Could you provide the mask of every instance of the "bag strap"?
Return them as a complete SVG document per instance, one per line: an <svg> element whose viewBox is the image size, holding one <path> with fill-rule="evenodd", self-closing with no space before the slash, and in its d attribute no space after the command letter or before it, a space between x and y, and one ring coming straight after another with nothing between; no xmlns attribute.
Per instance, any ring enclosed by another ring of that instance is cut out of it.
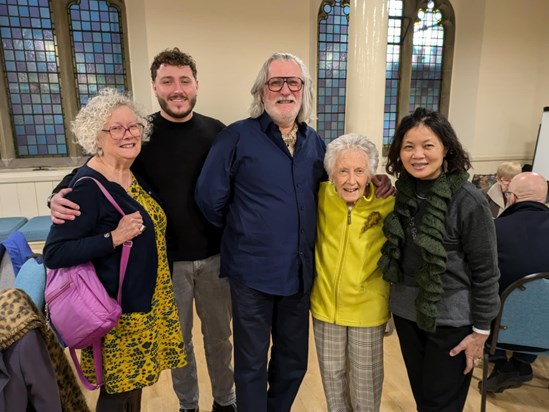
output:
<svg viewBox="0 0 549 412"><path fill-rule="evenodd" d="M92 344L96 381L96 385L94 385L87 380L84 375L79 361L74 348L69 348L70 354L76 368L78 376L85 387L90 390L94 390L97 389L103 385L102 354L102 338L101 338ZM117 297L118 304L121 305L122 295L122 287L126 271L130 253L133 242L131 241L124 241L121 256L119 278L119 285ZM94 181L107 199L122 216L126 216L124 212L101 182L90 176L83 176L76 181L75 186L81 179L90 179Z"/></svg>
<svg viewBox="0 0 549 412"><path fill-rule="evenodd" d="M95 385L89 382L84 375L82 369L81 365L77 356L74 348L69 347L69 351L72 359L75 365L76 370L79 378L83 385L89 390L93 390L97 389L103 385L102 360L102 346L101 339L97 340L99 341L94 342L92 346L93 350L94 368L95 366L96 383Z"/></svg>
<svg viewBox="0 0 549 412"><path fill-rule="evenodd" d="M122 286L126 271L130 253L133 242L131 241L125 241L123 245L121 257L119 279L119 285L117 297L117 301L121 306L122 294ZM93 177L89 176L83 176L76 181L75 185L83 179L90 179L94 181L107 199L122 216L126 216L124 212L108 191L100 181Z"/></svg>
<svg viewBox="0 0 549 412"><path fill-rule="evenodd" d="M94 181L98 186L104 195L115 208L121 215L125 216L124 212L108 191L100 181L93 177L89 176L84 176L80 178L75 182L75 185L80 181L84 179L90 179Z"/></svg>

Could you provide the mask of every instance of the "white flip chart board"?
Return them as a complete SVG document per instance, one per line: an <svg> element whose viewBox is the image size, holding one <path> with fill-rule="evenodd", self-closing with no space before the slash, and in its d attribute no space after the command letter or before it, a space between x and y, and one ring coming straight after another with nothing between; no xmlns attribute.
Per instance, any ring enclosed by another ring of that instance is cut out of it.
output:
<svg viewBox="0 0 549 412"><path fill-rule="evenodd" d="M542 175L547 179L549 179L549 107L544 107L542 118L538 134L536 146L534 154L533 165L533 171Z"/></svg>

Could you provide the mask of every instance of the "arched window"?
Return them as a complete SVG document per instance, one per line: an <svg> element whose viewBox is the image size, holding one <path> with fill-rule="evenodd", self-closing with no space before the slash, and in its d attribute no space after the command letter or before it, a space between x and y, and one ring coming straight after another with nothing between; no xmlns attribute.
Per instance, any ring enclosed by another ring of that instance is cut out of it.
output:
<svg viewBox="0 0 549 412"><path fill-rule="evenodd" d="M453 9L448 0L388 0L389 17L387 51L385 110L383 143L385 147L391 143L396 126L399 120L417 107L426 107L432 110L437 110L448 116L449 97L454 40L455 22Z"/></svg>
<svg viewBox="0 0 549 412"><path fill-rule="evenodd" d="M0 85L0 167L42 167L73 164L80 152L69 131L70 123L82 104L101 87L109 86L127 90L130 84L127 66L127 43L125 26L124 5L121 0L102 1L98 0L0 0L0 30L2 41L0 48L0 74L3 80Z"/></svg>
<svg viewBox="0 0 549 412"><path fill-rule="evenodd" d="M317 130L327 143L344 133L345 125L345 111L347 64L348 33L349 15L350 9L349 0L324 0L321 4L318 16L318 50L317 97Z"/></svg>

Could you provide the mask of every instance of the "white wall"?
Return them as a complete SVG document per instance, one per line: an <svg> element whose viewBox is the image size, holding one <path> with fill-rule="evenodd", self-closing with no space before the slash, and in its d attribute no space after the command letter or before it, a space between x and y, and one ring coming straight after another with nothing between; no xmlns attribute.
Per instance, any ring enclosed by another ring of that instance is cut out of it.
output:
<svg viewBox="0 0 549 412"><path fill-rule="evenodd" d="M510 0L454 0L453 4L455 9L457 30L450 110L449 116L461 139L475 161L475 172L493 172L501 160L516 160L522 163L531 162L543 107L549 105L548 59L546 51L548 42L549 32L546 22L549 17L549 2L542 0L528 0L526 7L525 2Z"/></svg>
<svg viewBox="0 0 549 412"><path fill-rule="evenodd" d="M198 66L199 93L196 110L229 123L247 116L250 99L250 89L262 64L273 52L284 51L296 54L309 64L312 40L308 22L315 18L310 16L310 5L307 1L281 0L240 0L231 2L224 0L196 1L184 0L133 0L127 3L130 38L130 54L140 56L137 60L132 59L133 88L136 97L152 111L158 110L157 102L150 90L150 76L148 69L152 60L156 54L166 48L177 47L193 56ZM136 30L137 38L133 37Z"/></svg>

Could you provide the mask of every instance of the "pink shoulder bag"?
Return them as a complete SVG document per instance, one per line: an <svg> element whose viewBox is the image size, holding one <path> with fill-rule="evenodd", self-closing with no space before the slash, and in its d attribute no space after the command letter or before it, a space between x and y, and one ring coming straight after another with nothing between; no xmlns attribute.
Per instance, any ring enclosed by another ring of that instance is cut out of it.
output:
<svg viewBox="0 0 549 412"><path fill-rule="evenodd" d="M123 245L119 276L119 284L117 300L111 298L98 278L92 263L88 262L66 268L48 269L45 290L46 311L51 322L69 349L77 370L78 375L85 387L91 390L99 388L103 383L102 356L102 338L116 326L122 313L121 304L123 282L133 241L126 241ZM96 378L96 385L91 384L84 376L75 349L82 349L92 346ZM79 179L76 183L83 179L89 178L95 182L105 196L121 215L125 214L112 196L100 182L92 177L85 176Z"/></svg>

